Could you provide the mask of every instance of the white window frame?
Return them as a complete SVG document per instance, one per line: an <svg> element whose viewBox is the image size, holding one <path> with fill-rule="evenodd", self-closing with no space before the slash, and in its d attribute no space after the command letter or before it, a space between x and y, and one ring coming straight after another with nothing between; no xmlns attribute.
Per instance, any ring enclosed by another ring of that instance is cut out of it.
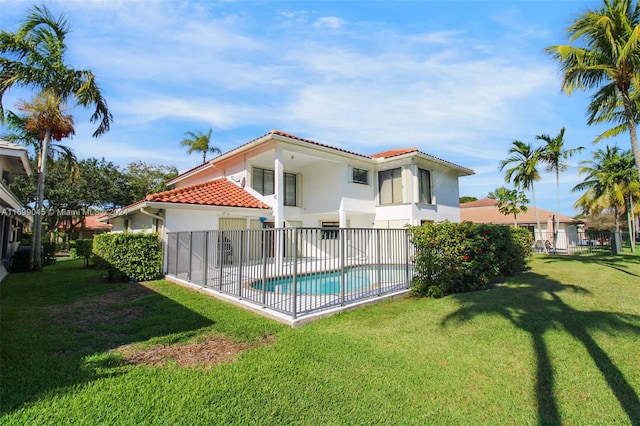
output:
<svg viewBox="0 0 640 426"><path fill-rule="evenodd" d="M351 178L350 182L363 185L369 185L370 180L369 175L370 175L370 171L369 170L356 167L351 167ZM355 175L357 170L359 172L364 172L364 177L365 177L364 181L356 179Z"/></svg>
<svg viewBox="0 0 640 426"><path fill-rule="evenodd" d="M420 204L424 204L433 205L433 193L432 174L431 170L424 168L418 168L418 197L419 197L418 201ZM424 195L424 191L422 177L423 172L428 173L428 188L427 186L428 193ZM428 194L428 197L423 196Z"/></svg>
<svg viewBox="0 0 640 426"><path fill-rule="evenodd" d="M378 172L378 201L379 205L395 205L403 203L403 167L398 167L379 171ZM386 173L391 173L390 185L387 190L391 190L391 198L390 202L383 201L383 194L382 189L385 181L381 180L381 176ZM392 175L398 170L399 176L395 177Z"/></svg>

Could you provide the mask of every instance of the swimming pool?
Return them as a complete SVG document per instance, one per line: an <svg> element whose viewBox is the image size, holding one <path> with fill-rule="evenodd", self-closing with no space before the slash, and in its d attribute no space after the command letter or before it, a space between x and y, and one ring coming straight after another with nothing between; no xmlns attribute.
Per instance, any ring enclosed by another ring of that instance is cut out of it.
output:
<svg viewBox="0 0 640 426"><path fill-rule="evenodd" d="M367 290L375 287L379 284L384 285L395 283L406 283L406 266L386 265L384 266L360 266L345 268L344 273L344 279L345 293L350 293ZM327 295L340 293L341 285L342 271L335 270L302 274L298 274L296 278L296 294L303 295ZM294 289L294 276L266 278L266 291L270 292L292 294ZM251 288L258 290L263 290L263 280L258 280L251 283Z"/></svg>

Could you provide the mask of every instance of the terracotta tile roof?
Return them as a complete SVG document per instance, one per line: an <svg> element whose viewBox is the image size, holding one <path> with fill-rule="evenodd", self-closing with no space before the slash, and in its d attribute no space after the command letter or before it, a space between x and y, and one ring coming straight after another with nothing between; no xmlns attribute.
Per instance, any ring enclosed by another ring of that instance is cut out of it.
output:
<svg viewBox="0 0 640 426"><path fill-rule="evenodd" d="M103 223L98 220L109 215L106 213L101 213L94 215L84 217L84 227L82 227L86 230L111 230L112 226L111 224Z"/></svg>
<svg viewBox="0 0 640 426"><path fill-rule="evenodd" d="M262 202L250 194L245 190L225 178L219 178L214 180L149 195L143 201L152 202L175 203L199 205L251 208L266 209L270 209L270 206Z"/></svg>
<svg viewBox="0 0 640 426"><path fill-rule="evenodd" d="M467 208L484 207L491 207L496 205L497 204L497 200L490 198L486 197L488 198L485 198L470 202L466 203L461 203L460 206L461 209Z"/></svg>
<svg viewBox="0 0 640 426"><path fill-rule="evenodd" d="M482 223L505 224L511 225L515 222L512 215L505 216L501 213L496 205L496 200L489 198L486 198L469 203L460 204L460 208L461 221L468 221L476 223ZM535 210L533 206L528 206L528 211L517 215L517 221L519 225L532 224L536 224ZM538 208L538 216L541 224L545 224L550 217L556 214L550 211ZM561 214L558 220L562 223L573 223L582 221ZM468 206L475 203L475 206Z"/></svg>
<svg viewBox="0 0 640 426"><path fill-rule="evenodd" d="M99 219L103 218L108 217L108 213L100 213L93 215L87 216L84 218L82 226L76 225L77 229L82 229L88 231L109 231L112 229L112 225L104 222L100 222ZM58 226L58 230L66 230L70 228L69 220L63 220Z"/></svg>
<svg viewBox="0 0 640 426"><path fill-rule="evenodd" d="M400 148L396 149L392 149L375 154L371 155L370 154L370 158L389 158L406 154L409 153L416 152L420 151L416 148Z"/></svg>

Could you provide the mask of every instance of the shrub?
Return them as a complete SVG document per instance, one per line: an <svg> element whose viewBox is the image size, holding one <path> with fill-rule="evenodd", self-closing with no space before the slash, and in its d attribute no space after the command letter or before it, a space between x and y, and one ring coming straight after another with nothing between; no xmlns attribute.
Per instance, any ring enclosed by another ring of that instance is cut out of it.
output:
<svg viewBox="0 0 640 426"><path fill-rule="evenodd" d="M94 236L93 245L94 263L97 269L107 269L109 279L119 281L129 279L140 281L152 280L157 278L161 275L162 245L157 233L106 233Z"/></svg>
<svg viewBox="0 0 640 426"><path fill-rule="evenodd" d="M89 261L93 254L93 239L78 239L70 242L70 256L72 259L83 258L85 259L85 266L88 266Z"/></svg>
<svg viewBox="0 0 640 426"><path fill-rule="evenodd" d="M412 283L411 294L418 296L442 297L449 294L477 290L486 287L495 277L512 275L525 269L527 259L532 253L530 234L528 230L496 225L483 224L442 222L438 224L430 223L409 229L412 241L416 249L415 260L416 272Z"/></svg>

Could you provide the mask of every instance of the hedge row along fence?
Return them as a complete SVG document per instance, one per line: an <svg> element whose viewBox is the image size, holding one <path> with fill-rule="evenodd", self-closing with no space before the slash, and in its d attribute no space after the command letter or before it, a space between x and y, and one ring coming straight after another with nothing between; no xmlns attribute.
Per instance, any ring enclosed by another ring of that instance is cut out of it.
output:
<svg viewBox="0 0 640 426"><path fill-rule="evenodd" d="M161 276L162 254L162 244L157 233L106 233L94 236L93 245L94 265L99 269L106 269L110 280L122 280L126 279L138 281L144 281L156 279Z"/></svg>
<svg viewBox="0 0 640 426"><path fill-rule="evenodd" d="M509 276L525 271L528 258L532 255L532 237L527 229L500 225L442 222L444 223L429 223L422 226L409 228L410 237L416 249L415 260L415 275L411 284L411 294L417 296L442 297L449 294L472 291L482 289L497 278Z"/></svg>

